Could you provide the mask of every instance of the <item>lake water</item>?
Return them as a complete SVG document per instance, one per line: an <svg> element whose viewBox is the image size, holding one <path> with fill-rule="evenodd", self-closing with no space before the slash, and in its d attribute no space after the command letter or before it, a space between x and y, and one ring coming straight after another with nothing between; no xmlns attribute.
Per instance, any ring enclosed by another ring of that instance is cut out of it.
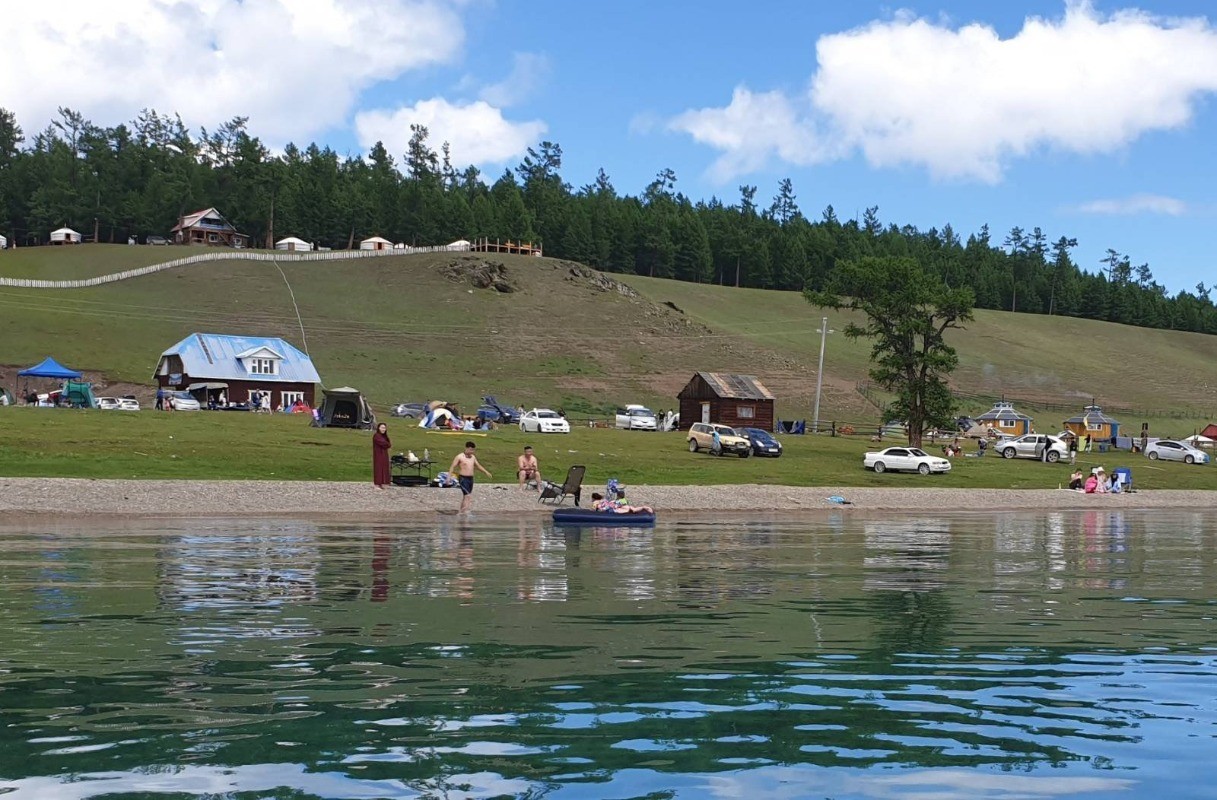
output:
<svg viewBox="0 0 1217 800"><path fill-rule="evenodd" d="M850 512L826 517L674 519L649 530L553 529L547 522L434 517L392 526L270 519L0 523L0 792L1 800L335 798L932 798L1217 798L1217 513L1083 511L866 518Z"/></svg>

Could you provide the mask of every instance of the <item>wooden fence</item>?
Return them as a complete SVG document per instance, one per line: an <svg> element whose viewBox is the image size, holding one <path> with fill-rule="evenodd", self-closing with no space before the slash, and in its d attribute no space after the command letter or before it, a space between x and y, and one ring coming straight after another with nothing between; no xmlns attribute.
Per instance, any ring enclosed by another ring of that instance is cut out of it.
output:
<svg viewBox="0 0 1217 800"><path fill-rule="evenodd" d="M258 251L226 250L201 253L149 266L86 279L72 280L50 280L0 277L0 286L43 289L70 289L87 288L143 276L170 269L202 263L233 260L298 262L307 261L332 261L439 252L468 252L469 246L448 246L409 247L381 250L354 250L299 252L285 251Z"/></svg>

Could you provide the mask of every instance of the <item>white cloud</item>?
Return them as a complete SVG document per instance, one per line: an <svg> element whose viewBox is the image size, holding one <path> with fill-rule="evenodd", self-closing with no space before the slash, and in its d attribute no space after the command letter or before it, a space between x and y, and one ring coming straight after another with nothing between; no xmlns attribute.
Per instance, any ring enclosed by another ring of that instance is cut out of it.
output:
<svg viewBox="0 0 1217 800"><path fill-rule="evenodd" d="M428 127L430 144L438 151L443 142L449 142L453 164L457 166L500 164L521 155L546 132L546 126L542 121L512 122L504 118L501 110L483 101L455 105L442 98L433 98L393 110L373 110L357 114L354 122L360 145L366 148L380 140L396 158L405 152L411 135L410 124L420 124Z"/></svg>
<svg viewBox="0 0 1217 800"><path fill-rule="evenodd" d="M1077 206L1077 211L1088 214L1105 215L1130 215L1146 213L1174 216L1182 216L1188 212L1187 204L1183 201L1175 198L1150 194L1138 194L1126 198L1094 200Z"/></svg>
<svg viewBox="0 0 1217 800"><path fill-rule="evenodd" d="M513 53L513 65L510 74L500 82L484 87L478 95L481 99L493 106L506 107L518 104L533 94L547 78L550 71L550 63L548 58L541 54L522 52Z"/></svg>
<svg viewBox="0 0 1217 800"><path fill-rule="evenodd" d="M236 115L250 116L251 130L273 144L304 140L347 119L359 94L367 87L425 65L446 62L458 55L465 39L462 22L451 6L439 0L201 0L187 3L170 0L128 0L108 11L92 0L61 0L52 2L10 4L5 7L3 44L0 48L0 104L13 111L28 132L42 128L55 114L57 106L70 106L101 125L131 120L143 107L179 112L187 125L211 127Z"/></svg>
<svg viewBox="0 0 1217 800"><path fill-rule="evenodd" d="M976 22L959 28L905 15L817 40L818 68L805 95L791 98L780 92L757 94L738 87L727 107L688 111L674 118L669 125L722 152L710 172L723 180L758 168L772 158L797 164L821 163L859 151L873 167L922 166L937 178L998 182L1008 161L1047 149L1078 153L1113 153L1149 131L1174 129L1188 124L1202 95L1217 91L1217 31L1203 19L1166 19L1131 9L1103 16L1087 2L1069 2L1060 19L1028 18L1016 36L1002 40L991 27Z"/></svg>
<svg viewBox="0 0 1217 800"><path fill-rule="evenodd" d="M772 154L789 163L807 165L834 157L832 141L818 134L814 123L796 109L794 104L781 92L754 93L744 87L737 87L728 106L724 108L710 108L686 111L669 122L669 129L687 133L700 143L708 145L723 152L709 169L710 176L719 183L761 168Z"/></svg>

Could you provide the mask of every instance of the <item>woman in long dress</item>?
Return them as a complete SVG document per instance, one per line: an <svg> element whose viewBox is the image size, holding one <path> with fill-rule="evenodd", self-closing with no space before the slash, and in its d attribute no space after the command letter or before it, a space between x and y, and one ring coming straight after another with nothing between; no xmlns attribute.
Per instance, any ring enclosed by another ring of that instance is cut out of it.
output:
<svg viewBox="0 0 1217 800"><path fill-rule="evenodd" d="M383 422L378 424L372 440L373 452L373 483L378 488L384 488L391 483L391 472L389 451L391 447L391 442L387 434L387 426Z"/></svg>

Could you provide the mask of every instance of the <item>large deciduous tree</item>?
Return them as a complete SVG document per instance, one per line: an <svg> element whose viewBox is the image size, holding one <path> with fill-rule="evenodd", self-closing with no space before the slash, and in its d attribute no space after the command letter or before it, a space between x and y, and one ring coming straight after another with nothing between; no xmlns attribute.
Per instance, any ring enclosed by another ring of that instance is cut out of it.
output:
<svg viewBox="0 0 1217 800"><path fill-rule="evenodd" d="M952 426L953 399L946 379L958 364L956 351L944 341L946 331L972 319L973 295L970 289L947 287L939 277L924 270L915 259L886 256L841 262L824 292L807 291L804 296L814 305L859 311L866 316L864 326L850 322L843 331L847 337L873 339L871 379L897 397L887 409L893 417L907 420L910 445L920 446L923 432L930 428Z"/></svg>

